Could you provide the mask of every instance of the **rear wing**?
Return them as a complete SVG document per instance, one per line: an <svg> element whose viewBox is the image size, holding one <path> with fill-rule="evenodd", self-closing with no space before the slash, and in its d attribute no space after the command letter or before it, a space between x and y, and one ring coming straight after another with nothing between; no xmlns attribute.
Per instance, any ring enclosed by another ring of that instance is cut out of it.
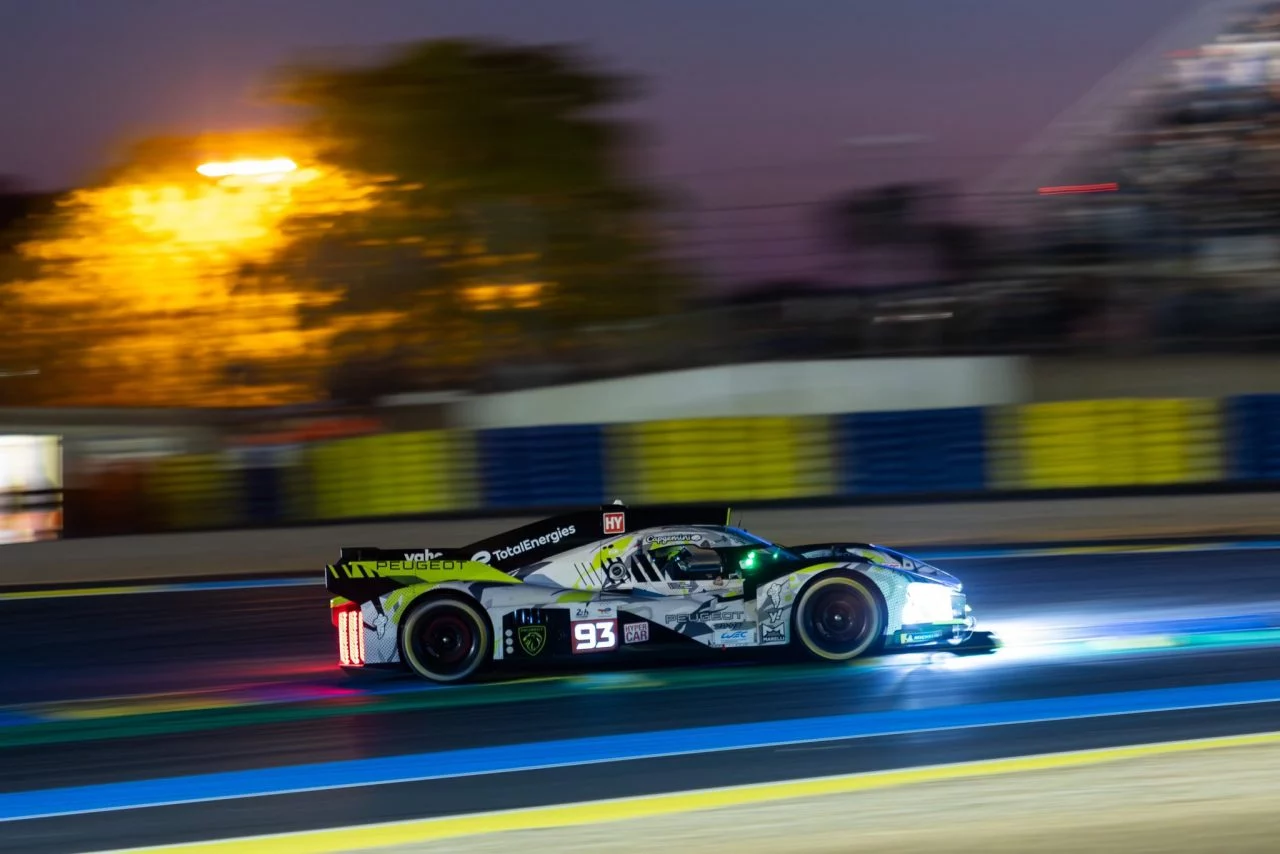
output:
<svg viewBox="0 0 1280 854"><path fill-rule="evenodd" d="M468 549L383 549L362 547L341 549L339 560L325 568L325 588L335 596L357 603L370 601L403 587L451 582L481 582L493 584L519 584L520 579L486 564L472 560Z"/></svg>
<svg viewBox="0 0 1280 854"><path fill-rule="evenodd" d="M390 549L378 547L353 547L340 549L339 563L358 561L427 561L443 559L461 559L467 550L459 548L394 548Z"/></svg>

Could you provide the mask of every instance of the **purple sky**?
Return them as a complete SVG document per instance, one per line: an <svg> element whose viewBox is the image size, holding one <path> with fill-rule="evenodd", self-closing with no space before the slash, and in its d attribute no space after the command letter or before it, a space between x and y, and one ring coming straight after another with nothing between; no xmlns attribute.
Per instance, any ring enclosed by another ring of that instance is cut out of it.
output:
<svg viewBox="0 0 1280 854"><path fill-rule="evenodd" d="M371 45L439 36L482 34L531 41L580 42L617 67L648 77L651 92L632 111L657 133L652 170L677 179L709 205L734 205L819 197L848 184L885 177L974 177L994 167L1153 34L1184 14L1196 0L509 0L224 0L215 3L158 0L0 0L0 98L6 122L0 141L0 170L41 188L71 185L106 164L123 139L154 131L222 129L268 122L273 113L252 101L252 86L270 68L308 47ZM923 133L933 141L910 156L858 153L840 146L851 135Z"/></svg>

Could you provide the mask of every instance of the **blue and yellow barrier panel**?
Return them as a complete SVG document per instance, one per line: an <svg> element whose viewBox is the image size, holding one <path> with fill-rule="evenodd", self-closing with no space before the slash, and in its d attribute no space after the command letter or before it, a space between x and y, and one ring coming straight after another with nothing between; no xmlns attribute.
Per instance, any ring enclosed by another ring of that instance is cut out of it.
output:
<svg viewBox="0 0 1280 854"><path fill-rule="evenodd" d="M986 488L986 452L984 410L978 407L933 410L858 413L841 416L837 419L842 495L874 494L973 493Z"/></svg>
<svg viewBox="0 0 1280 854"><path fill-rule="evenodd" d="M159 516L159 523L170 530L178 530L233 526L244 522L244 492L241 473L228 465L225 457L215 454L171 456L159 459L151 466L146 478L148 495Z"/></svg>
<svg viewBox="0 0 1280 854"><path fill-rule="evenodd" d="M1211 399L1117 399L1111 400L1058 402L1022 405L993 414L988 437L991 465L990 483L993 488L1054 489L1181 485L1221 480L1225 453L1220 402Z"/></svg>
<svg viewBox="0 0 1280 854"><path fill-rule="evenodd" d="M554 426L481 430L477 435L478 471L484 506L490 508L566 507L600 503L605 493L604 429L599 425Z"/></svg>
<svg viewBox="0 0 1280 854"><path fill-rule="evenodd" d="M266 461L233 464L220 455L170 457L153 463L147 477L147 502L158 509L163 527L178 529L419 515L487 509L536 510L595 504L619 498L631 503L782 501L811 498L900 494L969 495L986 490L1054 490L1175 486L1224 481L1280 482L1280 395L1253 395L1224 399L1121 399L841 415L683 419L624 424L409 432L330 440Z"/></svg>
<svg viewBox="0 0 1280 854"><path fill-rule="evenodd" d="M836 477L831 419L824 416L791 416L785 417L719 418L660 421L610 426L606 446L610 494L634 503L669 503L712 501L770 501L829 495L835 493Z"/></svg>
<svg viewBox="0 0 1280 854"><path fill-rule="evenodd" d="M1268 481L1280 481L1280 395L1243 395L1226 400L1229 415L1230 435L1230 476L1233 480L1253 482Z"/></svg>
<svg viewBox="0 0 1280 854"><path fill-rule="evenodd" d="M437 513L475 509L480 506L473 433L469 431L438 430L355 437L316 444L308 454L308 484L313 496L315 518L333 520L354 518Z"/></svg>

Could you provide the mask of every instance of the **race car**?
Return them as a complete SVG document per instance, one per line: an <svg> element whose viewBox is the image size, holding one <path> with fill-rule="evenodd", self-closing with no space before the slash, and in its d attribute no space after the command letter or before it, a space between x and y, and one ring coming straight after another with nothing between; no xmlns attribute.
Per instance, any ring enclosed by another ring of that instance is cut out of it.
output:
<svg viewBox="0 0 1280 854"><path fill-rule="evenodd" d="M430 681L444 683L467 680L491 662L536 663L555 658L592 655L601 663L613 657L693 645L714 649L794 647L819 660L845 661L874 652L959 645L972 635L976 623L959 580L935 567L888 548L867 543L823 543L786 547L731 525L730 508L722 505L629 507L617 504L547 518L458 548L343 548L339 560L325 571L342 667L403 667Z"/></svg>

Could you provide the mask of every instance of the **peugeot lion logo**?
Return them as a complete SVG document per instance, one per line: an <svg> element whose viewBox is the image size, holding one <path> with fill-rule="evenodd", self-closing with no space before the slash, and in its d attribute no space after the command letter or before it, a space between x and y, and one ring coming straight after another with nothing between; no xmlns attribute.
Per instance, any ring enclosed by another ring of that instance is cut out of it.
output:
<svg viewBox="0 0 1280 854"><path fill-rule="evenodd" d="M521 648L530 656L536 656L540 654L546 645L547 635L546 627L542 625L526 625L518 628L517 635Z"/></svg>

